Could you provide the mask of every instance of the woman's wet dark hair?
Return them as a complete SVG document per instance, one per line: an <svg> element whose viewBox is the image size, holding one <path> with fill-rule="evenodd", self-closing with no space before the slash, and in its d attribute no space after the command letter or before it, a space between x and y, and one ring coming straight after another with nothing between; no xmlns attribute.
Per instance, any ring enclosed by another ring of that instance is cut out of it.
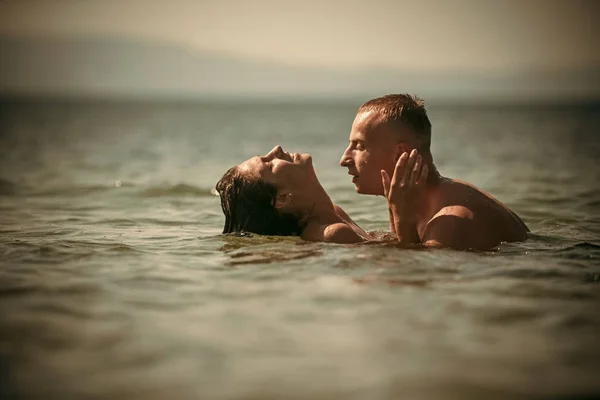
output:
<svg viewBox="0 0 600 400"><path fill-rule="evenodd" d="M277 188L273 185L259 178L249 179L241 174L238 167L234 166L226 172L216 185L216 190L220 196L222 209L225 216L225 222L223 233L234 233L249 232L264 235L288 236L299 235L300 231L296 218L291 215L279 213L275 207Z"/></svg>

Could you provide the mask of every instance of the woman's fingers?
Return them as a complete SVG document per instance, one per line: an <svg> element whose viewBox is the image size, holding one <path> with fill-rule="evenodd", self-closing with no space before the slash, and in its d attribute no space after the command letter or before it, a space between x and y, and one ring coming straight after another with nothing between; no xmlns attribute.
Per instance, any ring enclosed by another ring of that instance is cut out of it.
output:
<svg viewBox="0 0 600 400"><path fill-rule="evenodd" d="M421 172L422 158L419 154L416 158L416 160L411 174L410 183L412 185L416 184L418 181L419 176Z"/></svg>
<svg viewBox="0 0 600 400"><path fill-rule="evenodd" d="M391 184L393 186L397 186L401 183L404 176L405 167L407 160L409 156L408 153L404 152L400 157L396 164L396 165L392 179Z"/></svg>
<svg viewBox="0 0 600 400"><path fill-rule="evenodd" d="M418 154L416 149L413 149L411 152L409 157L405 168L404 169L404 174L402 182L406 185L410 184L412 171Z"/></svg>
<svg viewBox="0 0 600 400"><path fill-rule="evenodd" d="M401 155L396 164L393 177L392 176L391 183L387 173L382 170L382 179L384 186L384 192L387 198L392 187L407 187L426 182L428 172L428 168L427 164L423 162L422 156L418 153L416 149L413 149L410 154L405 152Z"/></svg>
<svg viewBox="0 0 600 400"><path fill-rule="evenodd" d="M390 185L390 180L389 176L385 170L381 170L382 181L384 192L385 197L388 198L389 191Z"/></svg>

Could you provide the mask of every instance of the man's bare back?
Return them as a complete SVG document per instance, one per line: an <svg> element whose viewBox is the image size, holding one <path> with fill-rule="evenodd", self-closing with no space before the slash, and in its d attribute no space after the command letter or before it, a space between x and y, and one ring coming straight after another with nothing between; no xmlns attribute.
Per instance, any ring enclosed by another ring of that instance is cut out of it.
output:
<svg viewBox="0 0 600 400"><path fill-rule="evenodd" d="M487 193L465 182L444 178L440 178L437 184L430 184L425 188L418 214L417 230L422 243L428 246L446 246L459 249L485 249L494 247L503 242L519 241L525 240L529 231L527 227L514 212Z"/></svg>

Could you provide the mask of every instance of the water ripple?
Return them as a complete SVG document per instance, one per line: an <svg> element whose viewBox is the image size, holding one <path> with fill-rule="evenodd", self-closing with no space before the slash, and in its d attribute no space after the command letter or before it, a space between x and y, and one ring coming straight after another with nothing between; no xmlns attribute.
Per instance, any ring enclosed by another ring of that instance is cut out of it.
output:
<svg viewBox="0 0 600 400"><path fill-rule="evenodd" d="M214 196L211 192L211 188L203 188L187 184L180 183L180 184L165 186L159 186L147 188L137 193L137 195L141 197L170 197L193 196Z"/></svg>

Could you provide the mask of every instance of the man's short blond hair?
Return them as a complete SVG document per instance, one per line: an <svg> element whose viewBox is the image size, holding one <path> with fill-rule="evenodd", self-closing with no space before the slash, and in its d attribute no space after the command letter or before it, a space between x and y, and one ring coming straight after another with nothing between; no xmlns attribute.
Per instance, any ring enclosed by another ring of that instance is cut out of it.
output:
<svg viewBox="0 0 600 400"><path fill-rule="evenodd" d="M427 115L424 101L418 97L407 94L391 94L373 99L365 103L359 108L358 113L372 111L382 116L382 122L400 122L410 129L415 136L419 144L418 151L422 153L430 153L431 139L431 123Z"/></svg>

